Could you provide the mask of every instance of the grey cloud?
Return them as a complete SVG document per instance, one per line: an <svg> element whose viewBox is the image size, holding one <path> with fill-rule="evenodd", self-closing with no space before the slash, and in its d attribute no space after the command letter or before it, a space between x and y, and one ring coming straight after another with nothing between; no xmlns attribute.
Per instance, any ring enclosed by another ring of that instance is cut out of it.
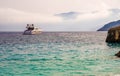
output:
<svg viewBox="0 0 120 76"><path fill-rule="evenodd" d="M66 20L75 19L76 19L79 14L83 14L82 13L76 12L66 12L68 13L63 13L57 14L54 16L59 16Z"/></svg>
<svg viewBox="0 0 120 76"><path fill-rule="evenodd" d="M109 11L111 11L116 14L120 13L120 9L116 8L112 9L109 9Z"/></svg>

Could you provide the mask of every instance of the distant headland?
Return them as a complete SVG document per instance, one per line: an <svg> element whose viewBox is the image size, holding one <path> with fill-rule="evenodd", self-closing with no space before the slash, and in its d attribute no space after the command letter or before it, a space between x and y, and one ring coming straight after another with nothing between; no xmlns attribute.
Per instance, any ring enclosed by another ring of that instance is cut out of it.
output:
<svg viewBox="0 0 120 76"><path fill-rule="evenodd" d="M116 21L115 21L105 24L104 26L97 30L98 31L108 31L110 28L115 27L120 25L120 20Z"/></svg>

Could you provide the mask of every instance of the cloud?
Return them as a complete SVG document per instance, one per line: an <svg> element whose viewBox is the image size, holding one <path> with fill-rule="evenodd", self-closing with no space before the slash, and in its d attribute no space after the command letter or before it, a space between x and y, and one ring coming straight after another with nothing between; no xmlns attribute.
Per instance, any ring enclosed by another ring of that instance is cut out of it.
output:
<svg viewBox="0 0 120 76"><path fill-rule="evenodd" d="M112 1L106 0L73 0L75 1L71 0L67 1L68 0L34 0L36 1L30 0L0 0L0 7L8 8L12 8L25 11L32 12L37 12L42 13L53 14L62 12L73 11L90 11L99 10L106 9L110 8L109 9L113 7L120 7L119 2L120 4L120 0L110 0Z"/></svg>
<svg viewBox="0 0 120 76"><path fill-rule="evenodd" d="M85 11L77 12L76 11L70 12L65 12L53 15L54 14L49 14L33 13L27 12L14 9L10 8L0 8L0 23L60 23L65 22L65 20L74 22L78 21L76 22L83 21L88 21L92 19L98 19L102 18L107 17L111 14L111 11L105 10L100 10L102 11L97 10L90 12L83 12Z"/></svg>
<svg viewBox="0 0 120 76"><path fill-rule="evenodd" d="M64 20L75 19L76 19L79 14L82 14L78 12L66 12L68 13L63 13L57 14L54 16L59 16L63 18Z"/></svg>
<svg viewBox="0 0 120 76"><path fill-rule="evenodd" d="M63 20L59 17L62 17L64 19L74 19L72 20L79 19L84 19L82 20L86 19L85 20L93 18L97 19L95 18L100 18L109 16L112 12L117 13L119 13L120 11L120 9L114 8L116 9L107 9L97 10L86 12L83 11L79 12L78 11L68 12L59 13L54 15L53 14L49 14L33 13L27 12L14 9L10 8L0 8L0 18L3 22L3 20L10 22L9 21L13 22L11 21L16 22L31 22L29 21L34 22L40 22L38 21L43 22L59 22Z"/></svg>
<svg viewBox="0 0 120 76"><path fill-rule="evenodd" d="M60 22L61 20L61 18L51 15L47 14L33 13L22 11L10 8L0 8L0 22L3 23L44 23L48 22L49 23Z"/></svg>
<svg viewBox="0 0 120 76"><path fill-rule="evenodd" d="M111 15L111 11L107 10L100 10L102 11L98 10L94 10L96 11L86 12L82 12L84 11L78 12L73 11L75 12L65 12L57 14L54 16L58 16L63 18L63 20L67 20L68 22L68 20L73 21L79 21L77 22L82 21L88 21L92 19L92 20L105 18L110 16Z"/></svg>
<svg viewBox="0 0 120 76"><path fill-rule="evenodd" d="M0 31L3 30L11 30L9 31L14 30L23 30L25 26L26 25L20 24L22 23L26 23L24 24L29 23L40 24L40 26L43 30L48 31L91 31L96 30L96 29L101 27L101 25L105 25L104 24L113 20L118 19L117 17L119 13L119 9L115 8L116 9L106 9L90 11L79 11L65 12L54 14L48 14L34 13L18 10L10 8L0 8L0 23L2 23L7 25L0 25L1 26L3 27L1 29L0 27ZM14 26L14 28L9 26L12 25ZM118 13L118 14L116 13L117 11ZM113 14L114 11L114 16ZM8 28L5 27L7 26ZM9 23L7 24L5 23Z"/></svg>
<svg viewBox="0 0 120 76"><path fill-rule="evenodd" d="M60 23L61 24L57 26L63 26L65 28L69 26L70 24L74 24L73 25L79 22L79 25L83 24L84 21L85 23L89 21L93 21L92 22L96 20L98 20L109 17L110 15L111 17L111 11L107 10L96 10L88 12L81 11L81 12L76 11L70 12L66 12L60 13L53 15L55 14L47 14L33 13L22 11L10 8L0 8L0 23L9 23L7 24L12 23L41 23L50 24L47 26L56 25ZM65 26L66 25L68 26Z"/></svg>
<svg viewBox="0 0 120 76"><path fill-rule="evenodd" d="M115 8L113 9L109 9L109 11L114 12L112 13L119 14L120 13L120 9L119 8Z"/></svg>
<svg viewBox="0 0 120 76"><path fill-rule="evenodd" d="M95 13L91 12L85 13L83 15L79 15L78 20L80 19L81 20L89 20L94 19L92 20L97 19L99 19L104 18L110 16L111 12L110 12L107 10L100 10L102 11L93 12Z"/></svg>

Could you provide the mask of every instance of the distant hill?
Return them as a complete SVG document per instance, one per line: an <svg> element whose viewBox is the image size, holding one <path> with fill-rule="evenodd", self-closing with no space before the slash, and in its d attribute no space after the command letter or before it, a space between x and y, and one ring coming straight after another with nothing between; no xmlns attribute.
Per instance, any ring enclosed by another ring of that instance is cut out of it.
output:
<svg viewBox="0 0 120 76"><path fill-rule="evenodd" d="M114 21L104 25L104 26L97 30L98 31L108 31L111 27L115 27L120 25L120 20L116 21Z"/></svg>

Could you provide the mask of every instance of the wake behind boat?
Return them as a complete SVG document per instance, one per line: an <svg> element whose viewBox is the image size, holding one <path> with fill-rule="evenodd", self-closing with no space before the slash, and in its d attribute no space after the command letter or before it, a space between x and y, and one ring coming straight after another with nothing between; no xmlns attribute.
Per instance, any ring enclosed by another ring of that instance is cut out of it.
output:
<svg viewBox="0 0 120 76"><path fill-rule="evenodd" d="M38 27L34 27L34 24L27 24L26 28L28 29L24 31L23 35L34 35L39 34L43 31L39 28Z"/></svg>

